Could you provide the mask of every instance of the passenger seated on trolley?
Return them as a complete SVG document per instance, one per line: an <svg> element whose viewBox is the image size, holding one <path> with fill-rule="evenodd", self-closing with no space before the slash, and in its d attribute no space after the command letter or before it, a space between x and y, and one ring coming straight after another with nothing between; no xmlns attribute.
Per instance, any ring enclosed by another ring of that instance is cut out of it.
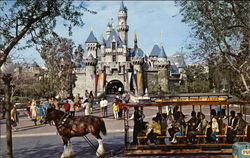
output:
<svg viewBox="0 0 250 158"><path fill-rule="evenodd" d="M216 141L216 137L217 139L216 135L219 134L219 126L218 122L216 118L213 118L212 121L211 125L212 133L210 135L212 141Z"/></svg>
<svg viewBox="0 0 250 158"><path fill-rule="evenodd" d="M162 128L161 127L162 132L162 136L163 134L165 137L167 129L168 125L167 120L168 122L167 117L169 116L165 113L163 113L162 116L161 126Z"/></svg>
<svg viewBox="0 0 250 158"><path fill-rule="evenodd" d="M235 114L235 111L232 110L230 113L231 118L230 119L227 131L227 142L229 143L233 143L234 141L234 140L236 133L236 127L238 120Z"/></svg>
<svg viewBox="0 0 250 158"><path fill-rule="evenodd" d="M179 106L174 106L173 110L173 114L174 120L178 120L179 118L179 110L178 112Z"/></svg>
<svg viewBox="0 0 250 158"><path fill-rule="evenodd" d="M188 136L187 134L189 142L194 143L196 134L197 133L196 129L197 127L198 119L196 117L196 112L194 111L193 110L191 114L192 118L188 121L187 120L188 130Z"/></svg>
<svg viewBox="0 0 250 158"><path fill-rule="evenodd" d="M236 134L240 135L244 134L245 131L244 131L247 124L245 120L242 118L242 114L241 113L237 113L237 118L238 120L236 126Z"/></svg>
<svg viewBox="0 0 250 158"><path fill-rule="evenodd" d="M176 135L177 136L183 136L185 131L185 126L179 122L176 122L174 129L176 132L175 132L173 137L171 141L171 143L177 143Z"/></svg>
<svg viewBox="0 0 250 158"><path fill-rule="evenodd" d="M205 119L205 115L203 114L200 115L200 120L201 120L196 129L197 133L197 134L202 135L204 135L206 132L208 124L208 121Z"/></svg>
<svg viewBox="0 0 250 158"><path fill-rule="evenodd" d="M187 124L192 125L190 124L195 123L197 126L198 124L197 125L198 121L198 118L196 116L196 112L194 111L191 112L191 117L187 122Z"/></svg>
<svg viewBox="0 0 250 158"><path fill-rule="evenodd" d="M152 129L148 135L148 140L149 138L151 143L155 143L156 137L161 135L161 127L159 123L157 122L157 118L155 117L153 118L152 119L152 124L146 124L147 127L152 128Z"/></svg>
<svg viewBox="0 0 250 158"><path fill-rule="evenodd" d="M217 116L216 111L215 109L211 109L211 110L210 114L212 118L216 118L217 120Z"/></svg>

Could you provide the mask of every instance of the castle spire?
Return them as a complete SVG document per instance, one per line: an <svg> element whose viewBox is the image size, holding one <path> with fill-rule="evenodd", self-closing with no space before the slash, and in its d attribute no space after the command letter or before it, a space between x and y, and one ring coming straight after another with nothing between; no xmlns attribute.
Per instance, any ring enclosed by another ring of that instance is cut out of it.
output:
<svg viewBox="0 0 250 158"><path fill-rule="evenodd" d="M134 49L137 49L138 48L137 43L137 39L136 30L134 33Z"/></svg>
<svg viewBox="0 0 250 158"><path fill-rule="evenodd" d="M124 5L123 1L121 1L121 3L119 11L125 11L126 13L127 9Z"/></svg>

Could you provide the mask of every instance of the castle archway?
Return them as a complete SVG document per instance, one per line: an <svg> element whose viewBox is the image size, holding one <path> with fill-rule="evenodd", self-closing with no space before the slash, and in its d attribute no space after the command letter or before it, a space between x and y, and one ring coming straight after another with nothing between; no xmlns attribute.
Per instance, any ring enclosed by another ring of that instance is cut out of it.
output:
<svg viewBox="0 0 250 158"><path fill-rule="evenodd" d="M124 92L124 86L121 81L117 80L112 80L109 82L108 83L106 87L106 94L115 94L119 93L119 89L121 94L122 93Z"/></svg>

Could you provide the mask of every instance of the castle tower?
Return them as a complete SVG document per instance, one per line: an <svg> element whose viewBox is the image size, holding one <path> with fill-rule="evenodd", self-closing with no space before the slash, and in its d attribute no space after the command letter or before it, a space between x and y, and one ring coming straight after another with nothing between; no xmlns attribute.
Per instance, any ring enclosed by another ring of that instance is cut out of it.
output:
<svg viewBox="0 0 250 158"><path fill-rule="evenodd" d="M109 21L107 25L106 32L107 37L108 39L113 29L112 23L110 22Z"/></svg>
<svg viewBox="0 0 250 158"><path fill-rule="evenodd" d="M157 67L158 71L158 81L161 92L161 93L164 92L162 93L167 93L169 92L168 83L169 74L168 67L170 66L170 62L167 60L167 56L164 49L162 45L161 44L159 55L158 53L158 58L155 65Z"/></svg>
<svg viewBox="0 0 250 158"><path fill-rule="evenodd" d="M121 39L124 43L126 45L128 45L128 34L129 26L127 24L127 9L124 5L123 1L122 0L118 15L118 23L119 23L117 27L117 31L119 32L119 35Z"/></svg>
<svg viewBox="0 0 250 158"><path fill-rule="evenodd" d="M85 40L85 45L89 56L91 53L93 57L96 58L97 58L97 54L98 42L96 37L94 36L93 31L91 31L86 41Z"/></svg>
<svg viewBox="0 0 250 158"><path fill-rule="evenodd" d="M96 93L96 88L95 81L96 69L97 61L93 56L92 54L89 54L87 58L84 58L85 68L86 75L85 80L87 83L85 85L85 90L92 91L95 95Z"/></svg>

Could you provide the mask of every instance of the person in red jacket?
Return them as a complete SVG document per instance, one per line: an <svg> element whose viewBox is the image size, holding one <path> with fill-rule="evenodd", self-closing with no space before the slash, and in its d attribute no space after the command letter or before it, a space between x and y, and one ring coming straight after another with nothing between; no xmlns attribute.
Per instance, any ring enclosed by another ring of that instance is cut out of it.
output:
<svg viewBox="0 0 250 158"><path fill-rule="evenodd" d="M65 104L64 103L64 108L66 113L69 113L70 109L70 105L67 100Z"/></svg>

